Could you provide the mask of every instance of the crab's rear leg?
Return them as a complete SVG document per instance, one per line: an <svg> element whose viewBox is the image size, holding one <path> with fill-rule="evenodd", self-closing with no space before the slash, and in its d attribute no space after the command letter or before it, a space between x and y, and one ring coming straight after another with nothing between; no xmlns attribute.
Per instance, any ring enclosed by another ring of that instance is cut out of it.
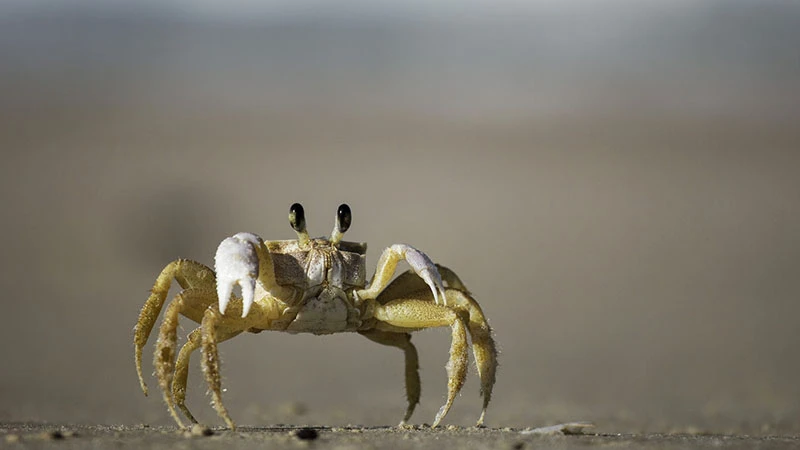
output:
<svg viewBox="0 0 800 450"><path fill-rule="evenodd" d="M394 331L401 329L417 329L450 326L452 331L452 341L450 351L450 358L446 367L448 375L448 393L447 400L435 417L432 427L436 427L446 415L463 385L467 374L468 359L466 326L467 322L467 312L437 305L429 301L414 298L395 300L383 305L375 305L375 318L380 321L375 325L377 330Z"/></svg>
<svg viewBox="0 0 800 450"><path fill-rule="evenodd" d="M399 426L405 426L413 413L417 404L419 404L421 391L421 386L419 372L418 352L410 340L412 336L408 333L392 332L373 330L358 332L372 341L385 345L399 348L404 351L405 359L405 379L408 404L406 413Z"/></svg>
<svg viewBox="0 0 800 450"><path fill-rule="evenodd" d="M479 304L474 299L461 280L452 270L437 264L436 266L448 287L446 291L447 304L452 307L466 311L469 317L468 324L468 329L472 342L473 353L481 382L481 394L483 398L483 406L481 415L477 422L477 426L483 426L486 410L491 399L493 387L495 383L497 363L497 352L491 329ZM407 271L394 279L392 283L383 290L377 299L378 303L385 304L395 299L405 297L417 298L428 301L434 301L427 288L425 281L411 271Z"/></svg>
<svg viewBox="0 0 800 450"><path fill-rule="evenodd" d="M479 305L468 292L456 289L446 289L448 304L457 309L462 309L468 313L468 329L472 343L472 349L481 382L480 394L483 398L482 411L476 425L483 426L486 410L491 399L493 387L496 379L496 370L498 365L496 345L492 335L492 331Z"/></svg>
<svg viewBox="0 0 800 450"><path fill-rule="evenodd" d="M186 259L179 259L168 264L158 276L149 296L142 309L134 329L135 361L137 373L142 391L147 395L148 390L143 377L141 361L143 348L146 344L153 327L161 311L174 278L183 289L194 288L205 288L213 290L215 283L214 272L205 265Z"/></svg>

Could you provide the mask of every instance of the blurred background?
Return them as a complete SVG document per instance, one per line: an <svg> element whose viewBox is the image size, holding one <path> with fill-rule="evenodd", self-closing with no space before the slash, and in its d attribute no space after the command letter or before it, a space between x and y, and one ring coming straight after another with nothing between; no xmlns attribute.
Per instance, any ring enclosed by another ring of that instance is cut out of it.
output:
<svg viewBox="0 0 800 450"><path fill-rule="evenodd" d="M773 433L800 430L799 296L800 220L800 5L790 0L623 1L356 1L111 1L5 0L0 7L0 196L3 205L0 298L0 420L124 424L172 424L159 395L142 396L134 371L132 329L154 279L167 262L184 256L210 265L219 240L243 230L271 239L294 238L287 221L288 205L303 202L312 234L328 235L339 203L350 203L355 217L346 239L369 242L370 271L384 246L406 241L458 272L483 305L501 348L501 366L487 425L521 427L590 419L606 431L673 430ZM405 408L402 353L354 335L317 336L265 333L240 337L221 345L226 403L238 424L388 425L398 422ZM431 330L414 335L421 355L423 396L413 422L429 424L444 399L449 331ZM446 422L471 426L481 410L474 369ZM187 402L201 421L219 426L194 357ZM147 346L144 372L151 373L152 347ZM186 319L180 337L196 326Z"/></svg>

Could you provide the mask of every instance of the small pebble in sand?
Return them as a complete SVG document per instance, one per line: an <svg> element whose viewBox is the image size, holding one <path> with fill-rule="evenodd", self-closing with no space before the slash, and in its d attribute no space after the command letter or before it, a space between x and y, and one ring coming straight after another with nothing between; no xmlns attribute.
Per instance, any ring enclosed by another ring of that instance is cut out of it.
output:
<svg viewBox="0 0 800 450"><path fill-rule="evenodd" d="M189 430L184 431L184 435L187 437L200 436L210 436L215 433L209 428L199 424L193 424Z"/></svg>
<svg viewBox="0 0 800 450"><path fill-rule="evenodd" d="M188 438L198 436L210 436L215 433L209 428L198 423L196 423L190 428L183 430L183 436Z"/></svg>
<svg viewBox="0 0 800 450"><path fill-rule="evenodd" d="M296 431L295 434L296 437L301 440L314 440L318 438L318 433L315 429L309 428L301 428Z"/></svg>
<svg viewBox="0 0 800 450"><path fill-rule="evenodd" d="M43 433L41 436L43 439L60 440L65 438L65 436L63 432L59 430L54 430L52 431Z"/></svg>

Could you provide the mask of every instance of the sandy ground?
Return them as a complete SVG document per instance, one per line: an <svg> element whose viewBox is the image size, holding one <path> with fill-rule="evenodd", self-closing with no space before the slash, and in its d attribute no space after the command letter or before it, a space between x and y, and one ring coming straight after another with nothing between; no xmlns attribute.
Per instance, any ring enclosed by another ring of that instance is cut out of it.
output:
<svg viewBox="0 0 800 450"><path fill-rule="evenodd" d="M791 449L800 445L800 436L737 436L696 433L692 434L607 434L588 431L577 433L555 431L548 433L531 433L529 429L504 428L500 429L450 426L433 429L423 427L407 430L390 427L304 427L284 426L243 428L236 431L220 430L198 427L185 431L177 431L173 428L141 426L68 426L11 423L0 425L0 447L78 449L123 447L156 449L215 448L241 449L264 448L307 449L311 448L350 449L435 449L439 448L519 450L537 448L571 449L595 447L665 449L681 448L748 449Z"/></svg>

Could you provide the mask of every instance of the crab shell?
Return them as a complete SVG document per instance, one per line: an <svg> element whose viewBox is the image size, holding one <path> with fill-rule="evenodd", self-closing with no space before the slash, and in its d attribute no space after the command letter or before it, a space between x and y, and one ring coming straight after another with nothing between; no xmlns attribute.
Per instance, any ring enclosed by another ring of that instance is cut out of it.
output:
<svg viewBox="0 0 800 450"><path fill-rule="evenodd" d="M325 284L329 284L343 290L357 288L363 288L366 284L366 256L367 244L354 242L342 241L338 243L338 251L331 251L332 247L329 241L323 238L311 239L311 248L302 248L298 240L284 240L264 241L272 257L276 284L284 286L291 286L304 290Z"/></svg>
<svg viewBox="0 0 800 450"><path fill-rule="evenodd" d="M343 241L334 246L325 238L312 239L305 247L297 240L264 241L272 258L275 283L281 286L292 286L295 291L295 298L287 303L300 307L296 315L288 314L272 323L272 326L291 333L307 332L320 335L344 331L361 326L361 312L357 310L353 296L354 290L364 288L366 284L366 253L367 244Z"/></svg>

